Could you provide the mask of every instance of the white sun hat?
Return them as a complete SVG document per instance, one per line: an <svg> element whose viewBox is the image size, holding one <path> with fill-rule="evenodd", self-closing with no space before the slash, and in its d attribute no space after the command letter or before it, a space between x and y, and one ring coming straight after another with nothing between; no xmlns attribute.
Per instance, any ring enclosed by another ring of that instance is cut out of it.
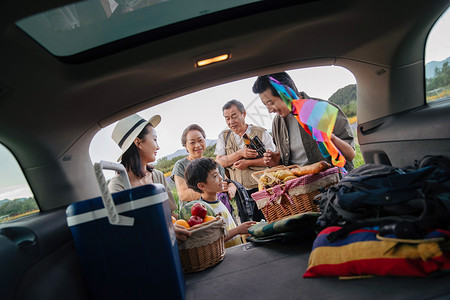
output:
<svg viewBox="0 0 450 300"><path fill-rule="evenodd" d="M120 156L117 161L120 161L123 154L131 146L135 139L141 132L148 123L154 128L160 123L161 119L160 115L156 115L150 118L148 121L143 118L137 114L134 114L119 121L115 127L112 133L112 138L122 150L122 154Z"/></svg>

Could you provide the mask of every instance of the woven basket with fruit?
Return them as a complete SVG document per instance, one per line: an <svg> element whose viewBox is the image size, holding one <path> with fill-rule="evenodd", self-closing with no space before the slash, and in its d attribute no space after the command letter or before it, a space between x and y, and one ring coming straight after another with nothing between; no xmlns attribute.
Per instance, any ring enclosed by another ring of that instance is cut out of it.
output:
<svg viewBox="0 0 450 300"><path fill-rule="evenodd" d="M179 242L178 245L181 261L184 273L188 273L200 271L213 266L222 261L225 255L225 251L224 238L227 233L226 229L226 225L220 214L216 216L210 206L206 202L199 200L188 202L180 211L180 219L173 222L175 223L184 226L191 232L191 237L185 242Z"/></svg>
<svg viewBox="0 0 450 300"><path fill-rule="evenodd" d="M251 195L258 207L264 215L266 220L270 223L274 222L288 216L308 212L319 212L319 208L313 201L315 196L319 193L319 189L326 188L335 184L339 181L340 177L339 168L335 167L333 168L325 160L317 163L301 167L296 165L288 166L279 166L252 174L253 178L258 181L261 190Z"/></svg>

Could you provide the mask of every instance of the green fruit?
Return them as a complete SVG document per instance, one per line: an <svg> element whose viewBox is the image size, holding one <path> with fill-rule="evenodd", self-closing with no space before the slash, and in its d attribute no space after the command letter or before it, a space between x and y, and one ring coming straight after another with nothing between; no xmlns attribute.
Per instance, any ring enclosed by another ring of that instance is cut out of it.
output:
<svg viewBox="0 0 450 300"><path fill-rule="evenodd" d="M202 200L193 200L195 201L190 201L181 208L179 214L179 218L183 219L187 221L189 220L192 215L191 210L192 206L196 203L201 203L206 207L207 211L207 215L215 217L215 214L211 206L206 202Z"/></svg>

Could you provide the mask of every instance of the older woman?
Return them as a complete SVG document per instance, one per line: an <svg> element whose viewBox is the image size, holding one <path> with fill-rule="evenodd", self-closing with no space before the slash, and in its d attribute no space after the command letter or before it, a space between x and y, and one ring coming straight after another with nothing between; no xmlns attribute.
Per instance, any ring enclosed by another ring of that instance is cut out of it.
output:
<svg viewBox="0 0 450 300"><path fill-rule="evenodd" d="M201 194L194 191L187 186L184 175L186 167L192 160L203 157L204 152L206 149L206 135L203 129L197 124L190 125L183 131L181 139L182 146L186 148L188 156L176 162L172 171L172 178L175 182L179 198L182 201L187 201L198 200L201 196ZM224 192L228 192L230 199L234 197L236 190L235 186L231 184L228 187L228 183L223 182ZM221 176L225 179L225 171L223 167L219 165L219 171Z"/></svg>
<svg viewBox="0 0 450 300"><path fill-rule="evenodd" d="M137 187L148 184L155 183L163 184L168 194L170 207L172 212L176 210L177 206L170 190L167 186L165 178L162 172L153 168L149 163L156 161L156 154L159 149L155 127L160 123L161 119L160 115L155 115L147 121L138 115L134 114L119 121L112 133L112 137L121 149L122 153L118 160L125 167L130 183L132 187ZM118 174L108 183L108 188L111 193L121 191L125 189L121 176ZM190 234L187 230L174 226L177 239L184 241Z"/></svg>

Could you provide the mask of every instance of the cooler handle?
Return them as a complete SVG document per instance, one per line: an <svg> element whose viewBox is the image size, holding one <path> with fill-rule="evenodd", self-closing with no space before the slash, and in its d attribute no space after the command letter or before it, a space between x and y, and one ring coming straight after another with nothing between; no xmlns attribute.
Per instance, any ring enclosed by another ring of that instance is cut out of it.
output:
<svg viewBox="0 0 450 300"><path fill-rule="evenodd" d="M134 225L134 218L126 216L120 215L118 213L110 192L109 192L107 184L102 169L116 170L122 177L125 189L131 189L131 187L128 176L125 169L123 165L119 163L110 162L106 161L100 161L99 163L95 163L94 166L95 173L98 181L101 193L102 200L105 207L107 213L108 219L111 225L132 226Z"/></svg>

